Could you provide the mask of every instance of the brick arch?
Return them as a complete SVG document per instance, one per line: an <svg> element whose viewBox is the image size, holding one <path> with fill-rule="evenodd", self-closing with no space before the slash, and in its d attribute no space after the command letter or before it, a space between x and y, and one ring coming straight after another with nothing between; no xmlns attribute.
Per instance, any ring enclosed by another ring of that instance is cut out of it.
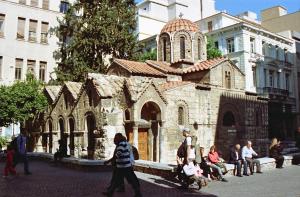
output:
<svg viewBox="0 0 300 197"><path fill-rule="evenodd" d="M184 59L191 61L193 61L192 46L193 42L192 41L192 37L191 33L183 30L179 31L177 31L173 36L173 57L174 57L173 61L175 62L182 58L180 58L180 39L182 36L185 37L185 57Z"/></svg>
<svg viewBox="0 0 300 197"><path fill-rule="evenodd" d="M194 34L193 37L194 43L193 41L194 53L194 58L196 61L201 60L206 60L207 58L206 42L205 38L202 33L198 32ZM199 48L200 50L200 54L199 53ZM199 42L200 40L200 44ZM199 54L200 56L199 58Z"/></svg>
<svg viewBox="0 0 300 197"><path fill-rule="evenodd" d="M178 100L176 103L177 108L176 109L176 113L177 121L176 121L178 125L180 125L179 122L179 108L182 107L183 109L183 120L184 124L181 126L188 126L189 124L189 107L186 101L182 100Z"/></svg>

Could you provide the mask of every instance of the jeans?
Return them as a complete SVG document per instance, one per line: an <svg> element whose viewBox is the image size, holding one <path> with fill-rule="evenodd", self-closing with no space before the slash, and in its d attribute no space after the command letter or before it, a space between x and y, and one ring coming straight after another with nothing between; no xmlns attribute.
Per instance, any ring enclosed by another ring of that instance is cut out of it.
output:
<svg viewBox="0 0 300 197"><path fill-rule="evenodd" d="M112 187L113 183L117 181L118 177L117 176L116 170L117 172L117 168L114 166L113 168L111 181L109 186L108 189L109 191ZM121 179L119 183L120 185L118 187L119 190L125 190L124 179L125 178Z"/></svg>
<svg viewBox="0 0 300 197"><path fill-rule="evenodd" d="M236 161L231 161L230 163L235 165L236 166L237 174L237 175L241 175L241 173L242 161L240 160ZM245 167L245 164L244 165Z"/></svg>
<svg viewBox="0 0 300 197"><path fill-rule="evenodd" d="M210 166L212 169L217 171L219 176L220 176L222 180L223 178L223 176L221 168L214 164L211 164Z"/></svg>
<svg viewBox="0 0 300 197"><path fill-rule="evenodd" d="M136 197L140 197L142 196L140 192L140 186L139 181L134 172L132 167L127 167L129 168L116 168L114 177L115 176L114 180L111 185L111 186L108 190L108 192L111 196L114 192L114 190L120 186L124 180L125 177L128 182L128 183L132 185Z"/></svg>

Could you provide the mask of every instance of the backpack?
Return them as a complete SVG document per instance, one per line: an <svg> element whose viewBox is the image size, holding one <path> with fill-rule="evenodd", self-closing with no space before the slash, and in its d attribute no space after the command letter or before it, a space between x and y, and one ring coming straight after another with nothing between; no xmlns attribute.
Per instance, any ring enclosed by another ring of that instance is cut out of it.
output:
<svg viewBox="0 0 300 197"><path fill-rule="evenodd" d="M186 154L187 147L186 143L186 139L185 139L180 146L177 151L177 156L180 158L184 158ZM196 146L197 140L197 136L192 135L191 137L190 135L191 139L191 146L194 147Z"/></svg>
<svg viewBox="0 0 300 197"><path fill-rule="evenodd" d="M139 154L137 148L135 146L131 146L134 158L134 160L139 160Z"/></svg>

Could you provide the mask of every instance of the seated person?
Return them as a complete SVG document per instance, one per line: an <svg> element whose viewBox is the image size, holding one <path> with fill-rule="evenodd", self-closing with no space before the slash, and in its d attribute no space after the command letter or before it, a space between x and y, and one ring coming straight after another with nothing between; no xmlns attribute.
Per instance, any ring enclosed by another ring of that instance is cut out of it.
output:
<svg viewBox="0 0 300 197"><path fill-rule="evenodd" d="M282 147L280 145L280 141L277 140L277 138L273 138L271 144L269 148L270 149L269 152L270 157L274 158L276 161L276 168L283 168L282 165L283 167L284 158L281 152L282 152Z"/></svg>
<svg viewBox="0 0 300 197"><path fill-rule="evenodd" d="M257 173L262 173L261 170L260 161L256 159L253 159L253 156L258 156L258 155L252 148L252 143L251 141L247 141L247 145L243 147L242 152L242 158L244 162L244 171L243 175L248 176L249 176L247 172L247 164L249 164L251 175L253 175L254 168L254 164L256 164L257 169Z"/></svg>
<svg viewBox="0 0 300 197"><path fill-rule="evenodd" d="M230 164L234 164L236 166L237 174L238 177L242 177L241 172L241 167L243 162L242 159L240 152L240 146L241 145L237 144L230 150L230 157L229 162Z"/></svg>
<svg viewBox="0 0 300 197"><path fill-rule="evenodd" d="M210 149L210 151L208 155L208 158L211 163L210 166L212 169L217 171L219 176L221 180L221 181L225 182L229 182L222 176L224 175L228 172L225 165L222 160L219 156L217 152L216 150L215 152L215 146L213 145ZM222 173L222 169L224 169L224 173Z"/></svg>
<svg viewBox="0 0 300 197"><path fill-rule="evenodd" d="M60 161L62 158L67 156L67 145L65 143L64 144L62 140L58 140L59 145L59 149L57 151L54 155L54 162L57 162L58 158Z"/></svg>

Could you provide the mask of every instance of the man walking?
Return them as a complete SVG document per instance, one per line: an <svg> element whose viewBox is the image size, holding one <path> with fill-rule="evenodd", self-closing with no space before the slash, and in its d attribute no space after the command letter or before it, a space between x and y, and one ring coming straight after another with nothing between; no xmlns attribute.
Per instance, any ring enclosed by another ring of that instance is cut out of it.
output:
<svg viewBox="0 0 300 197"><path fill-rule="evenodd" d="M135 193L135 197L140 197L142 196L140 192L140 185L138 179L135 174L133 169L133 165L132 156L130 145L126 140L126 139L121 133L117 133L114 138L114 142L116 146L115 160L116 160L115 178L107 192L103 192L103 194L108 196L112 196L116 188L117 188L121 185L124 178L124 176L127 180L132 186Z"/></svg>
<svg viewBox="0 0 300 197"><path fill-rule="evenodd" d="M248 176L247 171L247 163L249 164L251 175L253 175L254 168L254 164L256 164L257 169L257 173L262 173L261 170L260 161L256 159L253 159L253 155L256 156L258 156L258 154L254 151L252 147L252 143L251 141L247 141L247 145L243 147L242 152L242 158L244 161L244 170L243 175Z"/></svg>
<svg viewBox="0 0 300 197"><path fill-rule="evenodd" d="M15 167L21 160L24 164L24 171L25 175L29 175L32 173L30 172L29 171L28 162L26 146L27 141L26 132L25 130L21 130L21 132L19 136L18 136L16 140L17 140L17 148L16 159L14 165Z"/></svg>

